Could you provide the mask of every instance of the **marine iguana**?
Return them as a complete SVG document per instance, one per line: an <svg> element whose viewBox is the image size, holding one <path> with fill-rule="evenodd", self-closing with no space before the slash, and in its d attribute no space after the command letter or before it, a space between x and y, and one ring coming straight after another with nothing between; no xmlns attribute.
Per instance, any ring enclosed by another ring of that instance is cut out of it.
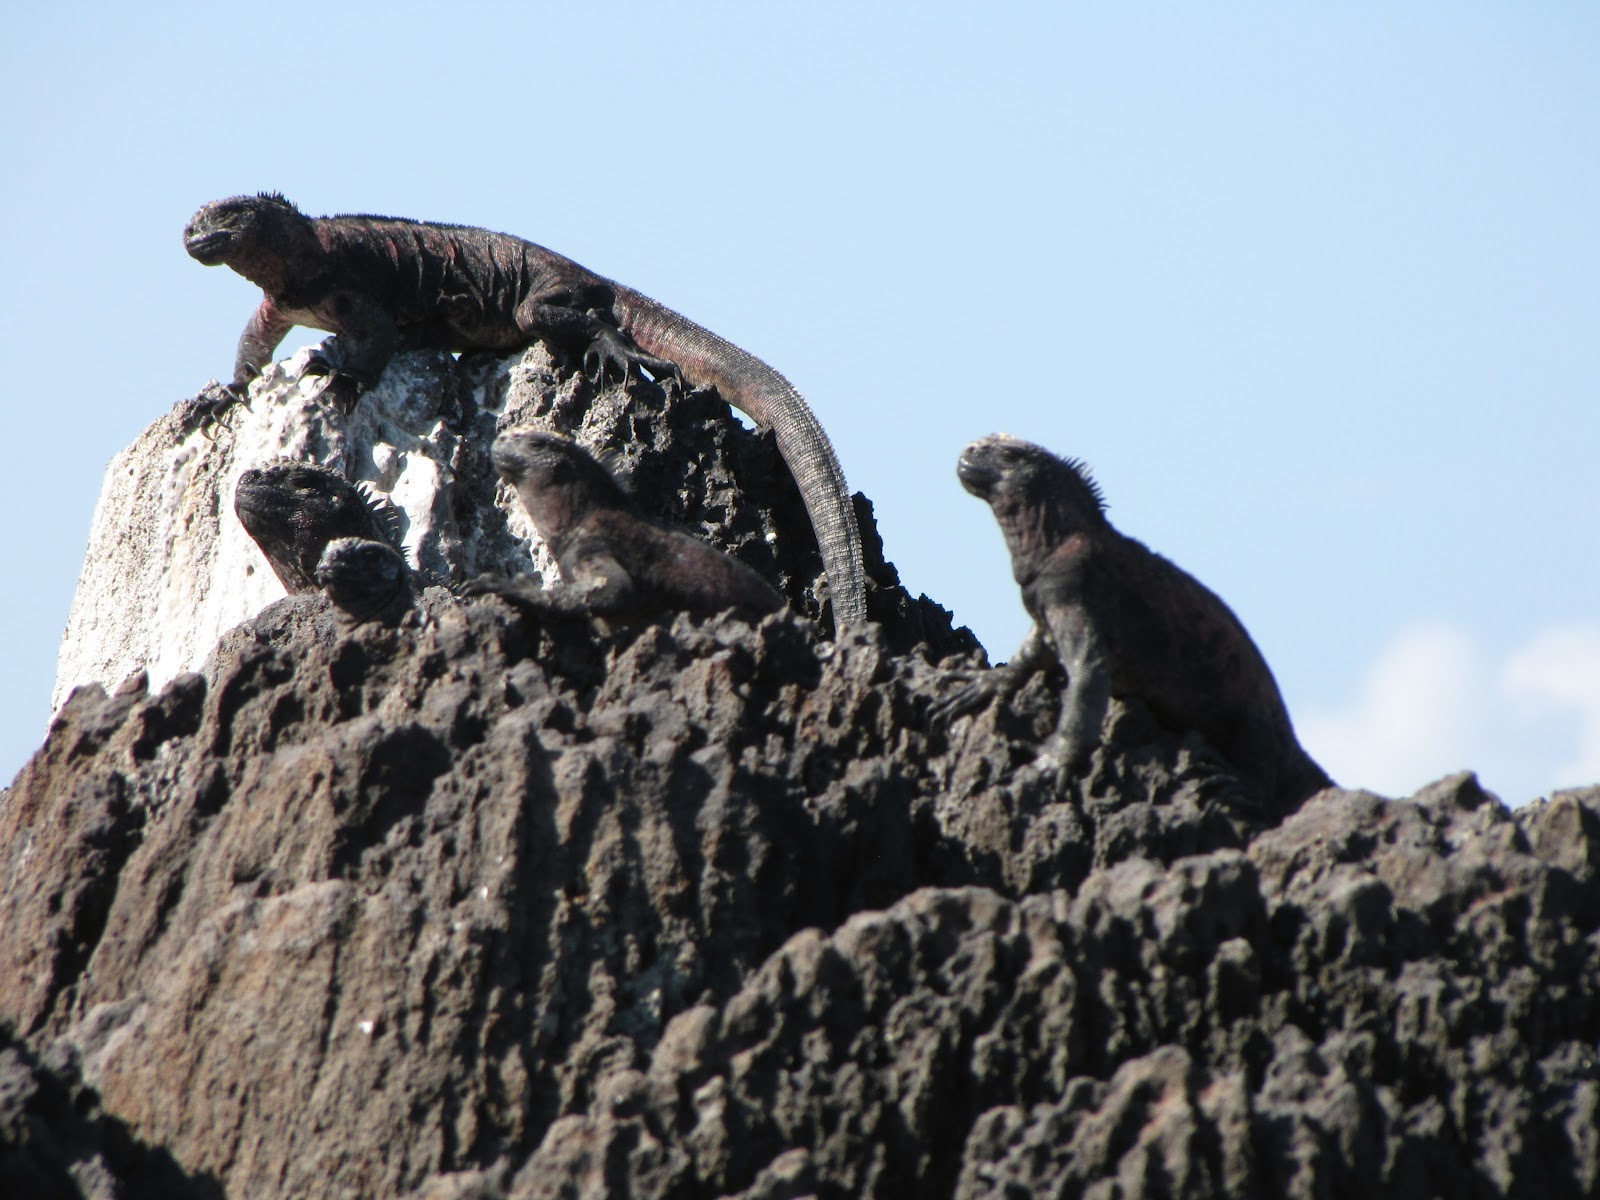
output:
<svg viewBox="0 0 1600 1200"><path fill-rule="evenodd" d="M329 373L330 398L346 407L376 382L393 353L404 344L460 351L508 351L541 339L582 356L586 368L681 373L697 386L714 386L725 399L775 434L778 450L794 475L818 539L837 624L858 624L866 621L866 581L861 542L849 490L828 437L799 392L772 367L657 302L532 242L484 229L367 215L310 218L275 192L216 201L197 211L183 233L188 253L205 265L225 264L263 288L264 298L239 340L233 387L241 394L294 324L336 332L342 362L319 361L315 369Z"/></svg>
<svg viewBox="0 0 1600 1200"><path fill-rule="evenodd" d="M975 709L996 695L1008 697L1055 652L1068 675L1060 722L1043 758L1071 772L1082 768L1098 742L1111 696L1137 698L1173 730L1197 730L1241 772L1281 804L1293 806L1332 781L1298 744L1287 710L1267 664L1239 620L1221 599L1171 562L1114 529L1107 518L1102 493L1080 461L1060 459L1039 446L1005 435L992 435L967 446L958 463L958 477L967 491L989 503L1004 535L1025 607L1036 623L1010 663L982 675L934 710L940 723Z"/></svg>
<svg viewBox="0 0 1600 1200"><path fill-rule="evenodd" d="M383 542L399 551L399 511L371 497L337 471L315 463L282 461L244 471L235 487L234 508L241 523L259 547L285 588L293 595L318 590L317 567L325 548L335 539L348 537Z"/></svg>
<svg viewBox="0 0 1600 1200"><path fill-rule="evenodd" d="M688 534L655 523L633 512L627 496L609 472L577 443L561 434L521 427L499 434L492 446L492 461L499 476L515 488L524 507L555 557L565 584L546 590L528 579L485 574L461 587L462 595L494 594L539 613L562 616L631 616L671 610L708 616L731 608L754 618L785 608L781 596L748 566Z"/></svg>
<svg viewBox="0 0 1600 1200"><path fill-rule="evenodd" d="M341 537L328 542L319 559L315 571L315 580L346 622L357 624L374 621L392 624L419 604L421 591L418 577L407 563L404 554L389 542L353 537Z"/></svg>

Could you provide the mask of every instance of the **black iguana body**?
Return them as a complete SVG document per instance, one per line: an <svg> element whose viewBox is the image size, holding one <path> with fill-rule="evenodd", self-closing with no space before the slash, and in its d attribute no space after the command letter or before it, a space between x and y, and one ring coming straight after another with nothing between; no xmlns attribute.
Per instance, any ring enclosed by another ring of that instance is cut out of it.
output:
<svg viewBox="0 0 1600 1200"><path fill-rule="evenodd" d="M343 360L333 371L334 398L352 402L362 388L373 386L393 353L403 345L440 347L454 351L508 351L542 338L583 356L586 364L642 367L656 374L678 370L697 386L714 386L725 399L775 434L780 453L796 479L818 538L837 624L858 624L866 620L866 585L860 537L847 484L828 437L797 390L767 364L657 302L532 242L477 228L362 215L309 218L280 196L264 194L213 202L196 213L184 232L187 251L205 265L225 264L263 288L264 299L240 337L233 385L240 390L268 363L277 345L294 324L338 333Z"/></svg>
<svg viewBox="0 0 1600 1200"><path fill-rule="evenodd" d="M356 538L377 541L399 550L399 513L393 507L370 497L336 470L315 463L282 461L244 471L235 487L234 508L242 525L259 547L285 588L293 595L318 590L317 568L326 546L337 538Z"/></svg>
<svg viewBox="0 0 1600 1200"><path fill-rule="evenodd" d="M523 428L501 433L491 450L497 473L517 490L521 502L557 560L564 581L561 587L545 589L529 580L485 575L462 588L466 594L496 594L537 611L566 616L639 616L676 610L707 616L729 609L757 618L785 607L781 596L745 564L684 532L658 525L634 513L625 493L603 466L572 440L554 432Z"/></svg>
<svg viewBox="0 0 1600 1200"><path fill-rule="evenodd" d="M1082 766L1098 742L1110 697L1139 698L1170 729L1198 731L1247 777L1256 781L1281 804L1293 806L1332 781L1297 742L1286 707L1268 666L1241 623L1221 599L1180 568L1110 526L1099 491L1079 462L1060 459L1040 447L1003 434L969 444L958 462L958 476L966 490L990 503L1005 538L1025 606L1037 624L1009 664L990 672L943 706L943 717L971 710L994 695L1010 693L1055 653L1069 676L1051 757L1070 770Z"/></svg>

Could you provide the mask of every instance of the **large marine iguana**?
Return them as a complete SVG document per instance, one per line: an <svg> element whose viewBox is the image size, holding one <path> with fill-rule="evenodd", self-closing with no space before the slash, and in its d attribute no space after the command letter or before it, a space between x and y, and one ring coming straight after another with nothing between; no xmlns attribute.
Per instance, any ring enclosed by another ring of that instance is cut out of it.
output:
<svg viewBox="0 0 1600 1200"><path fill-rule="evenodd" d="M1081 769L1098 742L1110 697L1138 698L1165 724L1177 730L1196 730L1280 805L1293 806L1332 781L1298 744L1284 703L1267 664L1239 620L1221 599L1171 562L1111 526L1100 490L1079 461L1060 459L1039 446L1005 435L994 435L969 444L958 462L958 477L967 491L991 504L1012 558L1014 575L1035 626L1009 664L983 674L934 711L941 723L978 707L995 696L1008 696L1056 653L1068 676L1060 720L1045 759L1070 771Z"/></svg>
<svg viewBox="0 0 1600 1200"><path fill-rule="evenodd" d="M294 324L336 332L342 361L317 367L330 373L331 398L348 406L362 390L375 384L393 353L404 344L462 351L507 351L541 338L583 356L586 367L644 368L654 374L679 371L697 386L714 386L725 399L775 434L778 449L796 479L814 527L826 570L837 624L858 624L866 620L866 586L861 544L850 493L830 441L801 395L783 376L765 363L663 305L535 243L484 229L367 215L310 218L278 194L263 194L216 201L201 208L185 228L185 249L204 265L225 264L263 288L264 298L239 340L233 387L241 394Z"/></svg>
<svg viewBox="0 0 1600 1200"><path fill-rule="evenodd" d="M317 566L328 544L338 538L355 538L383 542L399 551L399 510L367 494L334 469L310 462L280 461L242 472L235 489L234 509L242 525L259 547L285 588L292 594L315 591L319 588Z"/></svg>
<svg viewBox="0 0 1600 1200"><path fill-rule="evenodd" d="M482 574L459 589L463 595L494 594L539 613L563 616L635 616L675 610L707 616L730 608L755 618L784 608L781 596L745 564L684 532L656 524L633 512L627 496L607 470L573 440L556 433L523 427L499 434L492 447L492 459L498 474L515 488L523 505L557 560L563 579L563 586L543 589L529 579Z"/></svg>

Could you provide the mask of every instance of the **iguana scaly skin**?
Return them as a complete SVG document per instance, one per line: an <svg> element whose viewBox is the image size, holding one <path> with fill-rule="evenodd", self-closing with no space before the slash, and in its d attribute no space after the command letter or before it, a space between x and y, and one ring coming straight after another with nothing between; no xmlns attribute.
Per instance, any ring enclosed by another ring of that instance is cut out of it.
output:
<svg viewBox="0 0 1600 1200"><path fill-rule="evenodd" d="M393 353L403 345L437 347L455 351L508 351L542 339L582 356L586 366L642 367L654 374L679 371L697 386L714 386L725 399L775 434L779 451L795 477L815 530L828 577L836 624L858 624L866 621L866 585L861 543L850 494L830 441L801 395L773 368L679 314L542 246L508 235L476 228L364 215L309 218L279 195L265 194L220 200L200 208L184 231L189 254L206 265L226 264L262 288L265 298L240 337L233 384L241 393L294 324L338 333L342 362L318 366L330 373L331 398L348 408L362 389L374 385Z"/></svg>
<svg viewBox="0 0 1600 1200"><path fill-rule="evenodd" d="M1268 666L1241 623L1222 600L1174 564L1111 527L1098 488L1079 462L1060 459L1038 446L1004 435L995 435L970 444L959 459L958 476L966 490L990 503L1008 546L1025 607L1037 624L1009 664L985 674L941 707L942 720L977 707L997 694L1008 695L1056 653L1069 679L1055 741L1046 756L1071 772L1082 767L1098 744L1110 697L1140 699L1161 722L1178 731L1196 730L1280 805L1293 806L1332 781L1298 744L1287 710Z"/></svg>
<svg viewBox="0 0 1600 1200"><path fill-rule="evenodd" d="M418 577L407 563L404 554L389 542L353 537L340 537L329 542L320 556L315 571L316 582L346 623L359 624L371 621L393 624L418 604L420 592Z"/></svg>
<svg viewBox="0 0 1600 1200"><path fill-rule="evenodd" d="M398 550L398 510L368 496L336 470L315 463L283 461L244 471L235 487L234 512L290 594L298 594L318 590L317 567L326 546L337 538L357 538L384 542Z"/></svg>
<svg viewBox="0 0 1600 1200"><path fill-rule="evenodd" d="M730 609L756 618L784 608L783 598L757 574L733 557L681 531L661 526L634 513L625 493L603 466L572 440L557 433L525 428L506 431L493 442L492 457L497 473L517 490L520 500L557 561L563 580L562 587L542 588L531 581L484 574L461 588L463 594L495 594L539 612L563 616L645 616L677 610L707 616Z"/></svg>

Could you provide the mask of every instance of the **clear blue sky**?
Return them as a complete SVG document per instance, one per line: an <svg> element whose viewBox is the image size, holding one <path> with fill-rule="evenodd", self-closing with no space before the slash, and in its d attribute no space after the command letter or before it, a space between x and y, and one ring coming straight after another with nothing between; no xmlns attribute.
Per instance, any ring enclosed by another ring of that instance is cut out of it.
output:
<svg viewBox="0 0 1600 1200"><path fill-rule="evenodd" d="M2 473L6 692L0 703L0 774L8 778L43 737L55 658L105 461L174 401L230 370L234 342L256 299L247 282L186 258L178 234L199 203L238 192L278 188L310 212L371 211L484 225L532 238L660 299L765 358L798 383L832 434L851 483L875 500L887 549L910 586L938 598L1004 659L1027 627L992 518L954 481L954 459L967 440L1002 428L1091 463L1117 522L1227 598L1265 650L1310 748L1343 782L1402 792L1458 767L1475 767L1509 801L1600 778L1600 383L1600 8L1579 4L1080 6L281 4L9 7L0 44L6 286L0 290L0 359L9 388L12 449Z"/></svg>

